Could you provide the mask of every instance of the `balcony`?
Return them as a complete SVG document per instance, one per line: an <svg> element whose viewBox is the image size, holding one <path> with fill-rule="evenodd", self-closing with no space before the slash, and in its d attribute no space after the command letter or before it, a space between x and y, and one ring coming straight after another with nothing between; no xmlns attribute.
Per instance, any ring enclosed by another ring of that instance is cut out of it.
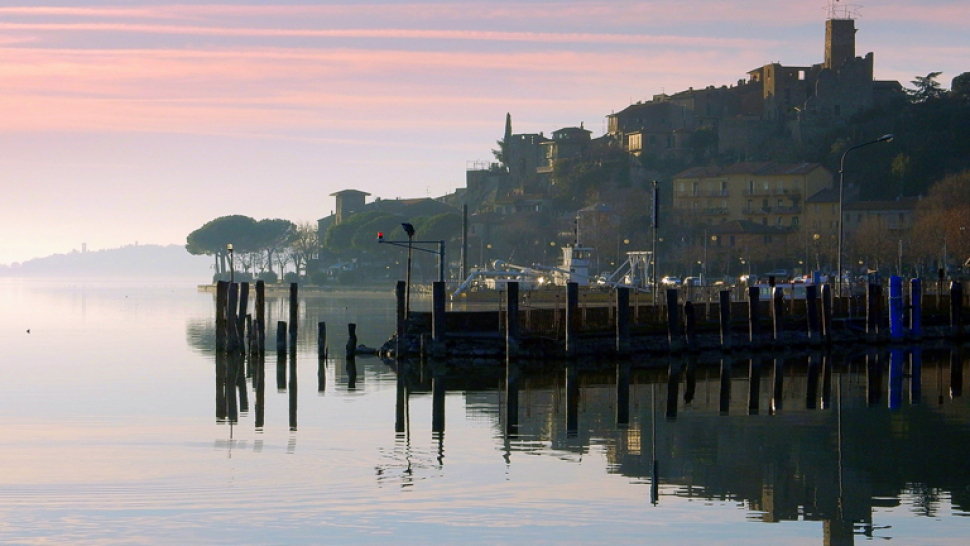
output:
<svg viewBox="0 0 970 546"><path fill-rule="evenodd" d="M697 212L702 215L729 215L729 209L725 207L726 208L711 208L701 209Z"/></svg>
<svg viewBox="0 0 970 546"><path fill-rule="evenodd" d="M742 210L742 214L747 215L766 215L772 213L772 207L746 207Z"/></svg>

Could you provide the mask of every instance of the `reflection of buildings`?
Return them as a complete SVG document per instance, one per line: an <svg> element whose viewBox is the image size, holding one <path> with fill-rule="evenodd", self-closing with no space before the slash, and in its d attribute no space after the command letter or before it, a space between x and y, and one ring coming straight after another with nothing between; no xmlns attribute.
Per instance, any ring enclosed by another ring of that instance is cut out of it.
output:
<svg viewBox="0 0 970 546"><path fill-rule="evenodd" d="M901 496L918 497L928 514L935 509L934 499L948 495L959 510L970 508L970 468L962 462L970 416L970 407L961 402L964 364L960 355L935 354L924 357L899 354L893 356L872 354L847 361L820 356L727 363L730 376L723 376L719 367L686 365L671 377L666 370L633 369L628 376L628 391L617 387L621 369L578 373L566 369L538 372L518 369L513 390L478 390L466 373L449 376L448 389L466 391L466 408L508 429L507 408L516 409L513 433L505 436L513 465L516 451L583 455L595 444L605 449L613 472L650 482L655 454L659 462L659 482L677 487L675 495L715 500L744 501L762 522L806 520L823 522L825 544L853 544L854 535L872 530L874 508L899 505ZM415 375L411 387L416 394L431 391ZM482 386L497 384L492 376ZM618 404L628 402L627 413Z"/></svg>

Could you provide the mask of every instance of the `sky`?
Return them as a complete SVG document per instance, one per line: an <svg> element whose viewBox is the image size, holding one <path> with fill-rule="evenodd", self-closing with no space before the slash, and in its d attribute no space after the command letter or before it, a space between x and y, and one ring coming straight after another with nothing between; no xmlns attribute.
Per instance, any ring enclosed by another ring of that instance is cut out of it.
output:
<svg viewBox="0 0 970 546"><path fill-rule="evenodd" d="M476 0L343 2L239 1L174 3L131 1L0 2L0 265L86 247L95 250L134 244L184 244L187 234L215 218L231 214L314 222L334 211L333 192L354 188L384 199L442 196L464 186L466 169L477 161L490 161L510 112L515 133L539 133L582 124L596 136L604 134L607 115L655 94L736 82L767 62L806 66L822 62L826 0L576 0ZM857 55L875 52L875 77L909 85L913 77L941 70L940 82L948 89L953 77L970 70L970 3L963 0L872 0L857 9Z"/></svg>

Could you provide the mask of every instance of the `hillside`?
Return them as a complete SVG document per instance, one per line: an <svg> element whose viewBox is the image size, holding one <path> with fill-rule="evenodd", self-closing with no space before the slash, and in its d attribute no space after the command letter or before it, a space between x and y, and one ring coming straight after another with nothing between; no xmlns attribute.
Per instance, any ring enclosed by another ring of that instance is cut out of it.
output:
<svg viewBox="0 0 970 546"><path fill-rule="evenodd" d="M27 261L20 264L0 265L0 276L17 277L62 277L95 278L190 278L205 282L211 280L212 272L210 266L212 262L210 257L190 255L182 245L130 245L120 248L87 252L74 252L66 254L59 254Z"/></svg>

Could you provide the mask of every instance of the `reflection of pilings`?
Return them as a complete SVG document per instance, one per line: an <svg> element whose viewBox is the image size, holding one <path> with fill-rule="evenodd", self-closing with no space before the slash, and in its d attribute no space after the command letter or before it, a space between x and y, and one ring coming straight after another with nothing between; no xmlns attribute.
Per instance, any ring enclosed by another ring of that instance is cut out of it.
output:
<svg viewBox="0 0 970 546"><path fill-rule="evenodd" d="M785 367L783 358L775 358L773 365L772 382L773 386L769 412L773 414L783 410L784 380L784 371Z"/></svg>
<svg viewBox="0 0 970 546"><path fill-rule="evenodd" d="M748 406L748 411L749 415L758 415L760 407L760 383L762 362L760 358L754 358L750 360L749 373Z"/></svg>
<svg viewBox="0 0 970 546"><path fill-rule="evenodd" d="M684 349L684 343L678 298L678 289L666 289L666 305L668 325L668 335L670 351L675 353Z"/></svg>
<svg viewBox="0 0 970 546"><path fill-rule="evenodd" d="M395 414L395 433L400 434L406 433L407 428L407 409L409 396L407 382L407 367L403 362L399 361L397 373Z"/></svg>
<svg viewBox="0 0 970 546"><path fill-rule="evenodd" d="M616 425L619 427L625 427L629 425L630 413L630 364L627 362L619 362L616 367L617 378L616 383Z"/></svg>
<svg viewBox="0 0 970 546"><path fill-rule="evenodd" d="M720 381L719 404L719 410L721 415L729 415L731 392L731 375L732 361L729 359L722 359L720 366Z"/></svg>
<svg viewBox="0 0 970 546"><path fill-rule="evenodd" d="M318 389L318 393L324 393L326 389L326 357L318 357L318 366L317 375L318 381L317 385Z"/></svg>
<svg viewBox="0 0 970 546"><path fill-rule="evenodd" d="M684 398L685 405L690 405L693 401L696 390L696 379L697 359L696 355L691 354L687 358L685 370L685 380L686 384Z"/></svg>
<svg viewBox="0 0 970 546"><path fill-rule="evenodd" d="M756 286L748 287L749 309L749 314L748 318L749 326L749 341L752 348L760 348L762 344L760 328L760 288Z"/></svg>
<svg viewBox="0 0 970 546"><path fill-rule="evenodd" d="M328 351L327 348L327 335L326 324L323 320L318 323L318 358L322 359L326 359Z"/></svg>
<svg viewBox="0 0 970 546"><path fill-rule="evenodd" d="M566 369L565 373L566 377L565 387L566 393L566 427L567 437L575 437L578 433L578 416L579 394L578 368L575 363L571 362L566 364Z"/></svg>
<svg viewBox="0 0 970 546"><path fill-rule="evenodd" d="M298 295L298 283L290 283L289 304L289 346L295 354L298 334L298 314L299 310Z"/></svg>
<svg viewBox="0 0 970 546"><path fill-rule="evenodd" d="M880 403L882 398L882 365L879 352L867 355L866 359L867 363L866 371L867 385L867 405L874 406Z"/></svg>
<svg viewBox="0 0 970 546"><path fill-rule="evenodd" d="M955 339L960 340L963 336L963 291L962 284L958 281L953 281L950 287L950 314L951 336Z"/></svg>
<svg viewBox="0 0 970 546"><path fill-rule="evenodd" d="M814 346L821 344L821 338L819 314L819 310L818 287L813 284L806 285L806 302L808 325L808 331L809 343Z"/></svg>
<svg viewBox="0 0 970 546"><path fill-rule="evenodd" d="M297 392L298 388L297 371L297 365L296 350L290 353L289 362L289 371L290 375L289 382L289 426L291 431L297 431Z"/></svg>
<svg viewBox="0 0 970 546"><path fill-rule="evenodd" d="M822 379L820 405L821 409L831 409L832 378L833 358L830 351L827 347L822 359Z"/></svg>
<svg viewBox="0 0 970 546"><path fill-rule="evenodd" d="M668 369L667 396L665 416L670 420L675 420L677 415L679 392L680 378L683 365L673 360Z"/></svg>
<svg viewBox="0 0 970 546"><path fill-rule="evenodd" d="M277 353L277 363L276 367L277 379L277 386L278 392L284 392L286 388L286 353Z"/></svg>
<svg viewBox="0 0 970 546"><path fill-rule="evenodd" d="M565 333L565 353L566 357L571 357L575 356L576 352L577 337L579 329L578 300L578 283L574 282L567 282L566 287Z"/></svg>
<svg viewBox="0 0 970 546"><path fill-rule="evenodd" d="M286 338L286 321L278 321L277 326L277 334L276 349L278 354L285 355L287 351Z"/></svg>
<svg viewBox="0 0 970 546"><path fill-rule="evenodd" d="M240 354L237 358L238 362L236 373L236 386L239 392L239 410L242 412L248 412L249 410L248 391L246 382L245 367L245 358Z"/></svg>
<svg viewBox="0 0 970 546"><path fill-rule="evenodd" d="M821 315L822 323L822 337L826 345L830 345L832 341L833 328L832 317L833 319L832 300L832 291L830 285L824 284L821 288L821 301L822 311Z"/></svg>
<svg viewBox="0 0 970 546"><path fill-rule="evenodd" d="M225 421L227 414L227 356L222 352L216 352L215 365L216 387L216 415L217 421Z"/></svg>
<svg viewBox="0 0 970 546"><path fill-rule="evenodd" d="M445 429L445 404L446 382L446 367L444 362L440 361L434 361L431 363L432 369L432 433L443 433Z"/></svg>
<svg viewBox="0 0 970 546"><path fill-rule="evenodd" d="M358 326L354 323L348 323L348 338L345 346L346 358L354 358L356 355L357 346L357 342L356 327Z"/></svg>
<svg viewBox="0 0 970 546"><path fill-rule="evenodd" d="M239 373L239 359L235 358L233 354L228 356L227 360L225 388L226 396L226 414L227 420L231 423L238 423L237 387Z"/></svg>
<svg viewBox="0 0 970 546"><path fill-rule="evenodd" d="M817 405L818 391L820 375L821 361L821 353L814 352L809 354L808 359L807 384L806 392L805 407L808 410L816 409Z"/></svg>
<svg viewBox="0 0 970 546"><path fill-rule="evenodd" d="M910 355L910 365L909 369L910 381L910 400L912 404L918 404L921 400L921 381L922 359L922 349L918 346L912 348Z"/></svg>
<svg viewBox="0 0 970 546"><path fill-rule="evenodd" d="M888 392L889 408L894 409L899 409L902 404L903 397L902 393L903 387L904 363L905 352L901 349L890 349L889 379L888 384Z"/></svg>
<svg viewBox="0 0 970 546"><path fill-rule="evenodd" d="M731 349L733 340L730 327L731 317L731 292L728 290L723 290L719 292L719 318L721 345L723 349Z"/></svg>
<svg viewBox="0 0 970 546"><path fill-rule="evenodd" d="M255 424L256 430L262 430L264 423L265 399L265 359L263 355L257 355L254 359L254 368L253 373L255 397Z"/></svg>
<svg viewBox="0 0 970 546"><path fill-rule="evenodd" d="M346 365L347 387L348 391L352 391L356 390L357 368L356 364L355 357L347 357L346 360Z"/></svg>
<svg viewBox="0 0 970 546"><path fill-rule="evenodd" d="M951 398L961 397L962 393L963 371L963 348L959 345L951 349L950 358L950 392Z"/></svg>
<svg viewBox="0 0 970 546"><path fill-rule="evenodd" d="M696 329L696 317L693 302L687 301L684 305L684 311L685 333L687 348L689 352L695 352L700 348L697 346Z"/></svg>
<svg viewBox="0 0 970 546"><path fill-rule="evenodd" d="M516 435L518 431L519 410L518 412L519 400L519 382L520 370L518 364L513 360L507 360L506 367L506 400L505 409L506 435Z"/></svg>
<svg viewBox="0 0 970 546"><path fill-rule="evenodd" d="M629 288L625 287L616 287L616 294L617 307L616 314L616 352L619 357L629 357L631 348L630 345L630 322L629 324L630 313Z"/></svg>

